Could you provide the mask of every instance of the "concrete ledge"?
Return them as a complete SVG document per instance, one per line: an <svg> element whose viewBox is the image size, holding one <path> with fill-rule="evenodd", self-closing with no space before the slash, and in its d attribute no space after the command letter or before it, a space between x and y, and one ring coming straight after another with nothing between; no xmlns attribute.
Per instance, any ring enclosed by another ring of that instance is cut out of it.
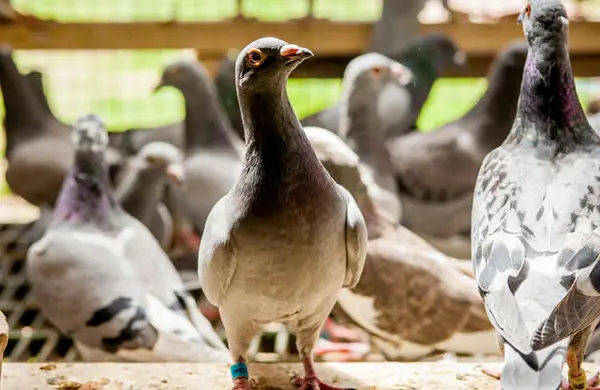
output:
<svg viewBox="0 0 600 390"><path fill-rule="evenodd" d="M108 363L90 364L84 363L68 364L5 363L1 388L5 390L27 390L64 389L99 390L231 390L231 384L227 365L204 364L124 364ZM317 371L325 381L340 386L347 386L362 390L404 390L417 389L438 390L463 389L496 390L500 388L498 382L482 374L478 364L439 362L437 363L323 363L317 365ZM294 389L289 383L289 378L296 373L302 373L301 364L250 364L251 376L259 382L256 390L289 390ZM485 368L500 369L500 363L485 363Z"/></svg>

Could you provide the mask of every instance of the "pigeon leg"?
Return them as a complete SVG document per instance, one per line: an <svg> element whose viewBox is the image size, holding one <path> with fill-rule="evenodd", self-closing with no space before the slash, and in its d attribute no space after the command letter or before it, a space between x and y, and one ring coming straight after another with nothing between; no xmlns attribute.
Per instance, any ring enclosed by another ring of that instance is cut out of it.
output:
<svg viewBox="0 0 600 390"><path fill-rule="evenodd" d="M231 355L235 363L231 367L231 372L233 384L232 390L251 390L255 388L255 381L249 378L249 373L246 365L247 353L251 342L254 337L260 330L260 326L252 321L242 321L239 313L235 312L231 314L224 310L220 309L221 318L225 329Z"/></svg>
<svg viewBox="0 0 600 390"><path fill-rule="evenodd" d="M566 356L566 360L568 367L568 379L563 381L561 388L564 390L600 390L600 387L596 387L599 382L599 375L597 374L593 376L590 380L587 380L585 370L581 367L584 356L585 347L594 327L589 327L574 335L569 345Z"/></svg>
<svg viewBox="0 0 600 390"><path fill-rule="evenodd" d="M320 326L315 326L310 329L305 329L302 331L297 333L297 345L300 356L303 362L304 370L304 377L297 376L291 379L292 384L299 387L299 390L354 390L337 387L323 383L317 376L314 367L314 363L312 354L318 339L320 330Z"/></svg>

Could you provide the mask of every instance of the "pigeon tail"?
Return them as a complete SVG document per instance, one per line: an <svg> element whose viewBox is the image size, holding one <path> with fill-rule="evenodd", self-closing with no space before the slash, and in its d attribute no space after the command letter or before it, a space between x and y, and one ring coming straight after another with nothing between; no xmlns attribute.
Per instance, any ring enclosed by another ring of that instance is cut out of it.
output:
<svg viewBox="0 0 600 390"><path fill-rule="evenodd" d="M554 390L559 389L562 381L562 367L565 360L568 341L564 340L545 349L535 352L531 352L527 354L522 354L509 343L504 341L504 364L501 377L501 388L504 390L520 390L524 389L539 390Z"/></svg>

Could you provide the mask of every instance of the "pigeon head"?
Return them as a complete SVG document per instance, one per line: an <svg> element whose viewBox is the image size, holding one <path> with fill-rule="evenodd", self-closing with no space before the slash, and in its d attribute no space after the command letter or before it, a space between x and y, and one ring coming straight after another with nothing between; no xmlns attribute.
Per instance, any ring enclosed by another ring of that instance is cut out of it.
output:
<svg viewBox="0 0 600 390"><path fill-rule="evenodd" d="M180 60L169 64L164 69L159 82L155 87L154 90L156 92L164 87L169 86L176 88L183 91L187 86L194 85L198 85L198 77L205 80L210 80L208 73L201 64L195 61L188 61Z"/></svg>
<svg viewBox="0 0 600 390"><path fill-rule="evenodd" d="M108 133L102 120L99 116L92 114L88 114L79 118L73 125L72 140L77 151L84 152L104 152L108 146L109 140Z"/></svg>
<svg viewBox="0 0 600 390"><path fill-rule="evenodd" d="M536 39L553 40L566 41L567 29L569 24L567 16L566 10L561 0L529 0L518 17L518 22L522 24L525 36L531 45Z"/></svg>
<svg viewBox="0 0 600 390"><path fill-rule="evenodd" d="M155 141L147 144L139 151L137 161L141 170L148 171L156 171L165 172L168 177L176 183L178 184L182 183L184 179L183 160L183 155L178 148L168 143Z"/></svg>
<svg viewBox="0 0 600 390"><path fill-rule="evenodd" d="M433 54L433 57L437 59L438 71L442 72L444 69L452 67L463 67L467 65L467 57L464 51L460 50L452 38L445 34L432 34L425 37L421 43L421 45L430 46Z"/></svg>
<svg viewBox="0 0 600 390"><path fill-rule="evenodd" d="M257 86L263 87L270 84L280 85L283 80L302 62L307 59L313 57L312 51L294 44L290 44L282 40L275 38L269 37L259 39L246 46L239 54L236 63L236 78L238 87L242 86L251 88Z"/></svg>
<svg viewBox="0 0 600 390"><path fill-rule="evenodd" d="M369 89L380 91L386 86L390 84L394 84L404 86L413 80L413 74L408 68L397 62L390 59L382 54L374 53L369 53L360 56L352 60L346 68L344 75L344 81L345 87L362 90Z"/></svg>

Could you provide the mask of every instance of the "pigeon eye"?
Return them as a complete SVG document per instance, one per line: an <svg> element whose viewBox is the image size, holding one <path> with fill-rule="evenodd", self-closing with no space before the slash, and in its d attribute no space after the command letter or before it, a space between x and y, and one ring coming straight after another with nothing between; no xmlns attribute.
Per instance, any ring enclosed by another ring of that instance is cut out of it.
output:
<svg viewBox="0 0 600 390"><path fill-rule="evenodd" d="M265 56L260 50L256 49L251 49L247 56L249 64L254 67L259 67L257 66L261 65L264 60Z"/></svg>
<svg viewBox="0 0 600 390"><path fill-rule="evenodd" d="M371 70L371 72L372 76L377 77L379 77L382 73L383 71L381 67L373 67Z"/></svg>
<svg viewBox="0 0 600 390"><path fill-rule="evenodd" d="M159 160L156 156L147 156L146 159L147 162L152 165L157 164Z"/></svg>

